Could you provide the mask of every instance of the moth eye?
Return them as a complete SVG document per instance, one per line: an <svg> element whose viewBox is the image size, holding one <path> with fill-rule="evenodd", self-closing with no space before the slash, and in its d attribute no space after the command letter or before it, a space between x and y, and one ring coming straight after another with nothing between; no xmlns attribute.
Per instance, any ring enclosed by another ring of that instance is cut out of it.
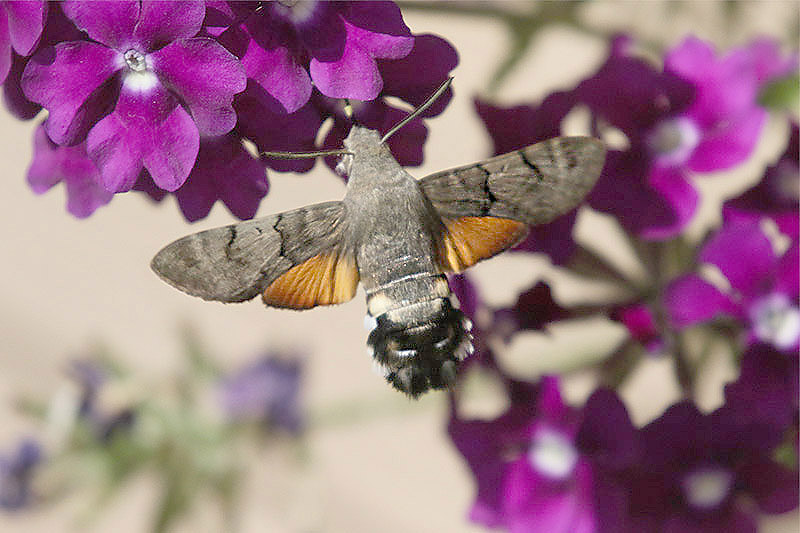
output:
<svg viewBox="0 0 800 533"><path fill-rule="evenodd" d="M336 166L335 171L341 176L349 176L351 169L353 158L353 156L348 154L344 154Z"/></svg>

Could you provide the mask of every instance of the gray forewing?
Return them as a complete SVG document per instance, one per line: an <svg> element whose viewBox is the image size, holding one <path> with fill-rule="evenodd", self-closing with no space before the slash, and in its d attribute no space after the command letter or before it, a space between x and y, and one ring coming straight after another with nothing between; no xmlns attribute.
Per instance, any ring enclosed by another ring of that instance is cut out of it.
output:
<svg viewBox="0 0 800 533"><path fill-rule="evenodd" d="M512 219L531 224L546 223L577 206L594 185L603 167L606 149L600 140L589 137L558 137L512 152L494 157L481 162L429 175L420 181L420 185L440 216L451 218L470 216L492 216Z"/></svg>
<svg viewBox="0 0 800 533"><path fill-rule="evenodd" d="M241 302L257 296L272 282L291 268L322 252L341 244L345 210L341 202L326 202L262 218L200 232L180 239L163 248L152 260L151 267L165 281L184 292L208 300L227 302Z"/></svg>

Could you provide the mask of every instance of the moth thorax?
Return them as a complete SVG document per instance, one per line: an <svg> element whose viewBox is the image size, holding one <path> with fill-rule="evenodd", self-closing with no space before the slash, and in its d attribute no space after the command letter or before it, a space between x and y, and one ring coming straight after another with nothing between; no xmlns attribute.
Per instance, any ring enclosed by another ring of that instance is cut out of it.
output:
<svg viewBox="0 0 800 533"><path fill-rule="evenodd" d="M444 389L454 385L458 363L472 353L471 323L459 309L452 307L449 297L436 297L389 310L375 317L374 326L367 339L368 351L373 358L376 368L392 386L414 397L430 389Z"/></svg>

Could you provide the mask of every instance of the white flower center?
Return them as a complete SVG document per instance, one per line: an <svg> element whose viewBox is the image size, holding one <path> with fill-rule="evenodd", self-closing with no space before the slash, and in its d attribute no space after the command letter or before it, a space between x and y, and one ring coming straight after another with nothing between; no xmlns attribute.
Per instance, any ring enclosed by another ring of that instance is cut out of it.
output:
<svg viewBox="0 0 800 533"><path fill-rule="evenodd" d="M687 117L680 117L660 122L648 137L648 144L661 162L671 165L679 165L687 161L700 140L700 133L695 123Z"/></svg>
<svg viewBox="0 0 800 533"><path fill-rule="evenodd" d="M131 71L136 72L144 72L147 67L145 57L145 55L132 48L124 53L124 58L127 65Z"/></svg>
<svg viewBox="0 0 800 533"><path fill-rule="evenodd" d="M733 484L733 477L732 473L721 468L706 467L694 470L684 477L681 484L686 501L693 507L702 510L711 510L719 506L728 496Z"/></svg>
<svg viewBox="0 0 800 533"><path fill-rule="evenodd" d="M280 10L280 14L289 19L295 23L301 23L306 21L311 18L317 3L316 1L306 0L278 0L276 5Z"/></svg>
<svg viewBox="0 0 800 533"><path fill-rule="evenodd" d="M756 301L752 306L749 311L754 333L759 340L773 344L777 348L784 350L791 348L800 340L800 309L792 303L786 295L779 293L772 293Z"/></svg>
<svg viewBox="0 0 800 533"><path fill-rule="evenodd" d="M124 86L130 90L140 92L144 92L148 91L158 84L158 78L154 72L148 66L146 56L140 52L134 49L130 49L123 54L123 58L128 70L125 74L123 80Z"/></svg>
<svg viewBox="0 0 800 533"><path fill-rule="evenodd" d="M545 476L556 479L564 479L571 475L578 460L578 453L570 439L558 432L545 429L537 432L528 453L528 458L534 468Z"/></svg>

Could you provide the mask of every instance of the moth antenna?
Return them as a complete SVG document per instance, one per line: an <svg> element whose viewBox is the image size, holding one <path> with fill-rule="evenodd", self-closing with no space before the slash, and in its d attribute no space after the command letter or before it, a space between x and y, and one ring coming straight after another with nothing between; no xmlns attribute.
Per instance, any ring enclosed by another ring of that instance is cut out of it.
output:
<svg viewBox="0 0 800 533"><path fill-rule="evenodd" d="M260 152L260 155L267 157L279 159L303 159L321 157L332 155L353 155L352 153L346 150L338 149L337 150L306 152L276 152L268 151Z"/></svg>
<svg viewBox="0 0 800 533"><path fill-rule="evenodd" d="M449 88L453 80L453 77L449 77L424 103L413 111L406 117L390 129L381 139L381 143L385 142L396 132L427 109Z"/></svg>

